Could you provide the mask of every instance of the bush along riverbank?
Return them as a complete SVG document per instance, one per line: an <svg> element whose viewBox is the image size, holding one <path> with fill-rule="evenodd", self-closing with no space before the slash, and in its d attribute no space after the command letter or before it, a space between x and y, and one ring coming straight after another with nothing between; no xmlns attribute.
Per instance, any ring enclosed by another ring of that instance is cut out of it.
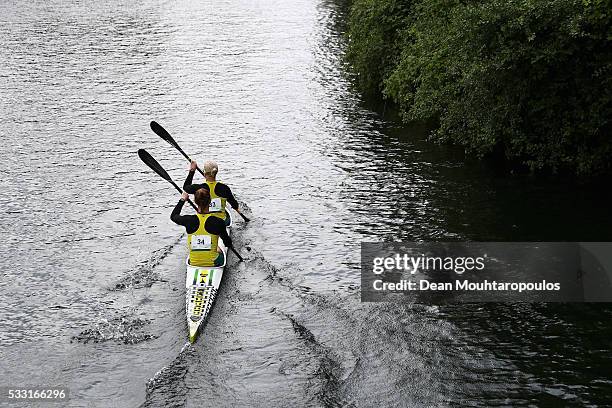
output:
<svg viewBox="0 0 612 408"><path fill-rule="evenodd" d="M478 156L504 157L507 161L536 170L572 172L581 176L608 173L612 168L612 0L353 0L349 14L347 58L356 74L356 85L365 96L382 97L395 103L404 121L427 121L437 123L431 134L432 140L462 145L469 152Z"/></svg>

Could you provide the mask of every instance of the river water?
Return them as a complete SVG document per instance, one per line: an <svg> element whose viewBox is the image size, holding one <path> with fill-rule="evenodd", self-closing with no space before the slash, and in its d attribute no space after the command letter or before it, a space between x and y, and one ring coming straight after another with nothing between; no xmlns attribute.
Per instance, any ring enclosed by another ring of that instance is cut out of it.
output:
<svg viewBox="0 0 612 408"><path fill-rule="evenodd" d="M510 175L464 158L460 150L426 143L423 129L403 127L368 110L353 89L342 57L345 43L342 33L346 5L339 1L220 0L216 2L8 1L0 2L0 128L1 216L0 349L1 386L56 385L70 388L70 407L439 406L465 405L610 406L612 375L610 308L599 305L471 305L440 307L360 303L360 241L392 240L611 240L610 191L556 177L540 178ZM187 347L184 308L185 235L168 217L178 197L175 191L140 162L135 151L145 147L181 185L189 163L148 129L151 119L160 122L195 160L215 159L220 165L220 179L230 185L254 220L247 225L238 221L233 240L248 260L239 264L232 257L214 309L196 344Z"/></svg>

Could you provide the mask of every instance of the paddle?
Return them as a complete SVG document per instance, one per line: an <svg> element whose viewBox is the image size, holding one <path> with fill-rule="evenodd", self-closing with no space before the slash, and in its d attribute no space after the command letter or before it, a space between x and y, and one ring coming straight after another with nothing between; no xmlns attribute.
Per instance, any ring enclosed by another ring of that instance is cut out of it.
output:
<svg viewBox="0 0 612 408"><path fill-rule="evenodd" d="M150 126L153 132L155 133L164 140L174 147L190 162L193 160L187 155L173 138L161 125L154 121L151 121ZM204 177L204 172L198 167L196 168Z"/></svg>
<svg viewBox="0 0 612 408"><path fill-rule="evenodd" d="M155 121L151 121L150 126L153 132L155 133L164 140L174 147L190 162L192 161L191 159L182 149L169 133L168 131ZM249 222L251 220L240 212L236 210L237 213L242 217L245 222ZM195 168L200 172L200 174L205 177L204 172L198 167Z"/></svg>
<svg viewBox="0 0 612 408"><path fill-rule="evenodd" d="M171 178L167 172L163 168L145 149L139 149L138 154L141 160L155 172L161 177L167 181L174 186L176 190L182 193L183 191ZM189 204L196 210L198 209L193 202L189 198L188 200Z"/></svg>
<svg viewBox="0 0 612 408"><path fill-rule="evenodd" d="M167 172L163 168L145 149L138 149L138 155L142 161L161 177L167 181L175 187L178 191L182 193L183 191L171 178ZM244 261L242 257L232 246L228 248L238 257L240 261ZM197 208L193 202L189 199L187 199L190 205L197 211Z"/></svg>

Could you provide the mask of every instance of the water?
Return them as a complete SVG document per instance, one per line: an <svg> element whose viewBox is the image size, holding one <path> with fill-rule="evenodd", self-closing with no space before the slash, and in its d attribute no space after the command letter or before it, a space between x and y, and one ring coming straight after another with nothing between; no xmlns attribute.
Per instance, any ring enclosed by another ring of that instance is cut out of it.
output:
<svg viewBox="0 0 612 408"><path fill-rule="evenodd" d="M279 1L159 2L15 1L0 3L0 109L2 230L0 300L0 361L4 385L36 384L69 386L73 407L256 406L430 406L469 405L606 406L612 393L610 308L596 305L471 305L445 308L359 303L359 242L376 240L611 240L610 192L554 176L546 179L502 174L483 164L466 161L459 150L425 143L423 129L402 127L367 110L353 89L342 59L344 3L336 1ZM239 264L232 259L210 318L195 346L185 346L184 279L185 236L168 218L177 193L139 161L135 150L144 147L182 184L188 162L147 128L151 119L162 123L196 160L216 159L220 165L220 178L231 186L254 220L247 226L239 223L233 239L249 261Z"/></svg>

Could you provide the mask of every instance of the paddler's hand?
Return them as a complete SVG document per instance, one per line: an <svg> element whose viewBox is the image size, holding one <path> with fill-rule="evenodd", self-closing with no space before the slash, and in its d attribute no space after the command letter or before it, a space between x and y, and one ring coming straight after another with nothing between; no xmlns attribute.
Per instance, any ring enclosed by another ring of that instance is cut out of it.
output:
<svg viewBox="0 0 612 408"><path fill-rule="evenodd" d="M197 170L197 165L196 161L191 161L190 164L189 171L191 172L195 172L196 168Z"/></svg>
<svg viewBox="0 0 612 408"><path fill-rule="evenodd" d="M183 192L181 196L181 200L183 201L187 201L189 198L189 194L187 192Z"/></svg>

